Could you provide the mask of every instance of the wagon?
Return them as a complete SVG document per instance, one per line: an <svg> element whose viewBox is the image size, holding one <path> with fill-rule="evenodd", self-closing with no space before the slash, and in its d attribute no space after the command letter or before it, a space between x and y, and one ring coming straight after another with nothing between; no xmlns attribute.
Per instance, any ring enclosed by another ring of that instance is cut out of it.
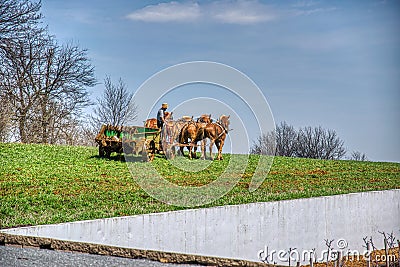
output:
<svg viewBox="0 0 400 267"><path fill-rule="evenodd" d="M95 139L96 142L99 146L99 156L109 158L112 152L129 154L133 154L137 155L141 154L144 161L152 161L156 153L160 153L162 150L160 143L161 130L159 129L140 126L122 126L102 125L100 130Z"/></svg>

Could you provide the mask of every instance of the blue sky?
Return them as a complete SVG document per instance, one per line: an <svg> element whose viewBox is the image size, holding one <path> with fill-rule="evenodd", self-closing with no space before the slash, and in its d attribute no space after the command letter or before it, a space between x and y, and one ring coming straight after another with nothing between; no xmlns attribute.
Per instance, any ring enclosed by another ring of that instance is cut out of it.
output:
<svg viewBox="0 0 400 267"><path fill-rule="evenodd" d="M257 84L267 99L276 122L285 121L297 127L318 125L336 130L349 151L359 150L375 161L400 161L400 1L393 1L250 1L164 1L42 0L42 11L51 33L63 42L74 42L87 49L96 69L96 75L100 82L109 74L114 81L121 77L133 92L152 75L169 66L188 61L214 61L229 65L246 74ZM102 93L103 88L101 84L90 90L94 99ZM248 129L250 141L256 138L257 130ZM230 97L217 93L213 98L223 100ZM177 100L171 95L162 100L170 101ZM241 111L239 104L235 110L240 115ZM185 97L181 96L180 102L185 102Z"/></svg>

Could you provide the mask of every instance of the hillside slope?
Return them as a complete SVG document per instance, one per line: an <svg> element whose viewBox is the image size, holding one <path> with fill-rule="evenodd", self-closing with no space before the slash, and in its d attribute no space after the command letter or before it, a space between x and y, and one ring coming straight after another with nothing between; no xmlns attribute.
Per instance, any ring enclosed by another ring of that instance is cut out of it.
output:
<svg viewBox="0 0 400 267"><path fill-rule="evenodd" d="M129 172L126 163L114 157L110 159L97 158L97 148L42 145L8 144L0 143L0 228L4 228L27 225L45 224L90 219L176 210L182 208L168 205L155 200L139 187ZM248 188L256 162L256 156L251 156L249 165L238 184L226 196L206 206L215 206L311 197L365 191L400 188L400 163L390 163L342 161L330 161L294 158L275 157L273 165L267 178L257 191L250 193ZM205 170L196 173L180 171L162 157L156 157L152 164L171 181L180 185L197 186L209 183L225 168L230 156L225 154L225 161L215 161Z"/></svg>

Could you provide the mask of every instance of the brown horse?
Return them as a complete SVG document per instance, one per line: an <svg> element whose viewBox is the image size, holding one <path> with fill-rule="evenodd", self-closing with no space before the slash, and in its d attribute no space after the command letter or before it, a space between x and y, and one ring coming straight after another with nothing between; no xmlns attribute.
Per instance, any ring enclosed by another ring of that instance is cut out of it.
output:
<svg viewBox="0 0 400 267"><path fill-rule="evenodd" d="M166 112L168 111L164 112L164 120L166 121L173 120L173 115L172 117L173 113L174 112Z"/></svg>
<svg viewBox="0 0 400 267"><path fill-rule="evenodd" d="M202 153L201 158L205 160L205 144L206 146L205 139L204 130L207 124L212 122L211 114L203 114L197 119L196 123L193 122L189 124L185 125L181 132L179 141L181 145L180 150L181 155L185 155L183 153L184 146L181 144L187 144L186 147L188 147L189 153L189 158L196 157L197 144L200 140L202 143ZM193 147L193 153L190 151ZM190 143L189 141L190 138Z"/></svg>
<svg viewBox="0 0 400 267"><path fill-rule="evenodd" d="M180 150L181 155L184 155L183 150L185 146L188 147L189 153L189 157L190 159L197 156L196 155L197 148L197 144L200 140L202 143L202 154L201 158L205 160L205 137L204 130L207 125L212 122L211 115L203 114L198 118L196 122L192 121L184 126L181 131L179 136ZM193 147L193 153L191 152Z"/></svg>
<svg viewBox="0 0 400 267"><path fill-rule="evenodd" d="M166 120L162 132L163 148L164 146L167 153L167 157L170 158L174 158L175 154L175 147L179 142L180 138L180 134L183 128L190 123L193 123L193 117L185 116L183 116L183 117L175 121L171 119L172 120Z"/></svg>
<svg viewBox="0 0 400 267"><path fill-rule="evenodd" d="M210 139L210 158L213 160L212 148L214 144L215 144L218 150L218 153L217 160L223 160L222 153L222 149L227 135L229 131L229 126L230 122L229 120L230 116L222 115L219 118L216 123L208 123L205 128L204 131L204 135L205 137Z"/></svg>
<svg viewBox="0 0 400 267"><path fill-rule="evenodd" d="M197 120L198 125L199 129L197 130L205 132L204 131L206 125L213 122L211 115L212 114L202 114ZM202 154L201 159L205 159L206 157L206 149L205 151L206 143L206 139L204 133L203 134L203 138L201 141ZM195 148L196 151L197 147L197 145Z"/></svg>
<svg viewBox="0 0 400 267"><path fill-rule="evenodd" d="M158 129L157 123L157 119L155 118L150 118L145 121L145 127L148 128ZM172 120L172 116L173 112L164 112L164 117L165 121Z"/></svg>
<svg viewBox="0 0 400 267"><path fill-rule="evenodd" d="M147 128L151 128L155 129L159 128L157 126L157 119L155 118L149 118L151 119L147 119L145 122L145 127Z"/></svg>
<svg viewBox="0 0 400 267"><path fill-rule="evenodd" d="M200 123L192 121L192 122L187 123L182 129L179 136L180 150L181 155L185 155L184 154L183 150L185 145L188 148L189 152L189 159L195 158L196 157L197 145L196 145L198 141L200 141L204 139L204 129L205 128L201 127L202 123ZM192 153L192 147L194 151Z"/></svg>
<svg viewBox="0 0 400 267"><path fill-rule="evenodd" d="M212 121L211 114L207 115L209 114L204 114L200 116L197 120L198 123L211 123Z"/></svg>

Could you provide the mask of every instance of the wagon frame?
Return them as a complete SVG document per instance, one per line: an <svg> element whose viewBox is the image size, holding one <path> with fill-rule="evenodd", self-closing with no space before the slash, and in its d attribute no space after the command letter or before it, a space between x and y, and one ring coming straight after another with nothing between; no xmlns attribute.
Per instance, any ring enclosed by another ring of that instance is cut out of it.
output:
<svg viewBox="0 0 400 267"><path fill-rule="evenodd" d="M160 139L161 137L161 130L159 129L140 126L121 126L103 125L95 138L96 143L99 145L99 156L102 157L110 158L112 152L120 153L142 155L142 161L152 161L156 153L160 153L162 151Z"/></svg>

